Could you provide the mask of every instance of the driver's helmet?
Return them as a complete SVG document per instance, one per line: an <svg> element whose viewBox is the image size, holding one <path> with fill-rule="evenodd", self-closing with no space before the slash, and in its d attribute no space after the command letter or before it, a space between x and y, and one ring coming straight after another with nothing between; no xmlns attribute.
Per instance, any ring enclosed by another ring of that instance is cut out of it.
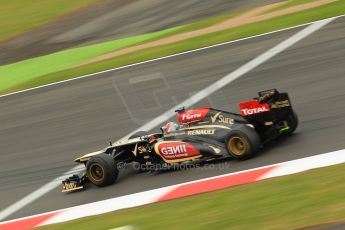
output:
<svg viewBox="0 0 345 230"><path fill-rule="evenodd" d="M168 133L178 130L179 126L177 123L173 122L169 122L164 126L163 125L162 130L166 133Z"/></svg>

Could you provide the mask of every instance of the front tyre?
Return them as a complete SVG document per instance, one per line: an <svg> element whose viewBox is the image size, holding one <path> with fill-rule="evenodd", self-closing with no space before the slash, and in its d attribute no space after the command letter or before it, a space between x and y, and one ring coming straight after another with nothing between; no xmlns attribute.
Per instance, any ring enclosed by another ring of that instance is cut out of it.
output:
<svg viewBox="0 0 345 230"><path fill-rule="evenodd" d="M93 157L87 162L86 167L86 174L91 183L92 183L100 187L110 185L114 183L118 177L119 172L112 157L110 155L106 154L100 154Z"/></svg>
<svg viewBox="0 0 345 230"><path fill-rule="evenodd" d="M252 157L259 151L261 144L260 139L256 131L248 127L244 127L246 128L242 128L239 130L234 130L229 133L225 140L225 146L230 156L238 160L244 160L248 159Z"/></svg>

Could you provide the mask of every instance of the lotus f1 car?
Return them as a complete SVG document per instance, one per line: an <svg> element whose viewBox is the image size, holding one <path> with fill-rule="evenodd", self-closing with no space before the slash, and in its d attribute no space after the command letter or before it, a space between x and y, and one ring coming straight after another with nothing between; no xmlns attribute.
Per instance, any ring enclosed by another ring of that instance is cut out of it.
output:
<svg viewBox="0 0 345 230"><path fill-rule="evenodd" d="M244 160L252 157L269 142L283 136L291 135L296 129L298 124L298 118L292 107L291 102L287 93L280 93L275 89L259 92L259 96L250 101L239 103L240 114L233 113L211 108L202 108L187 110L183 108L176 111L178 123L170 122L161 128L161 132L155 133L148 133L144 131L137 132L128 139L119 141L102 150L79 157L75 161L85 165L86 169L82 175L74 175L62 182L63 191L70 191L83 189L88 182L101 187L112 184L117 180L119 172L119 164L135 163L144 166L168 166L210 161L216 159L234 158L238 160Z"/></svg>

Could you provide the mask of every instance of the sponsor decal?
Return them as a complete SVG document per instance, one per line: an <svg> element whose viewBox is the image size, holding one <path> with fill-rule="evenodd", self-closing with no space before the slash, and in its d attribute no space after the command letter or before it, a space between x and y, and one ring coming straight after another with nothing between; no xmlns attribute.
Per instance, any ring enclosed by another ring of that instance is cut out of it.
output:
<svg viewBox="0 0 345 230"><path fill-rule="evenodd" d="M256 114L269 111L270 110L265 107L263 105L262 107L250 109L242 109L241 112L242 112L244 116Z"/></svg>
<svg viewBox="0 0 345 230"><path fill-rule="evenodd" d="M167 157L174 156L187 156L187 149L185 144L179 144L181 145L171 146L164 147L160 149L162 154Z"/></svg>
<svg viewBox="0 0 345 230"><path fill-rule="evenodd" d="M231 118L223 117L225 116L220 113L222 112L219 112L213 116L211 116L211 119L212 123L218 122L221 123L230 124L234 124L234 120Z"/></svg>
<svg viewBox="0 0 345 230"><path fill-rule="evenodd" d="M243 116L247 116L261 113L270 111L270 106L266 103L261 104L257 101L249 101L247 102L243 102L239 104L240 109L242 117Z"/></svg>
<svg viewBox="0 0 345 230"><path fill-rule="evenodd" d="M209 108L203 108L199 109L191 110L179 113L178 112L177 119L180 123L188 123L197 121L201 120L205 117L209 110Z"/></svg>
<svg viewBox="0 0 345 230"><path fill-rule="evenodd" d="M279 108L291 106L289 100L283 100L285 101L280 101L276 102L270 106L272 107L270 108Z"/></svg>
<svg viewBox="0 0 345 230"><path fill-rule="evenodd" d="M62 184L63 190L70 190L75 188L78 186L73 182L66 182Z"/></svg>
<svg viewBox="0 0 345 230"><path fill-rule="evenodd" d="M136 144L134 150L132 152L136 157L138 152L141 153L139 154L146 153L147 152L147 148L144 146L139 146L138 148L138 144Z"/></svg>
<svg viewBox="0 0 345 230"><path fill-rule="evenodd" d="M140 154L145 153L147 152L147 148L144 146L140 146L139 148L138 146L138 150Z"/></svg>
<svg viewBox="0 0 345 230"><path fill-rule="evenodd" d="M162 143L158 144L158 151L163 158L167 160L176 160L181 159L188 158L200 155L200 153L195 147L190 144L182 142L164 142L166 143Z"/></svg>
<svg viewBox="0 0 345 230"><path fill-rule="evenodd" d="M194 114L183 114L182 116L182 120L192 120L196 119L201 118L201 113L198 113Z"/></svg>
<svg viewBox="0 0 345 230"><path fill-rule="evenodd" d="M258 101L261 102L262 102L268 98L274 95L276 92L275 90L267 90L269 91L261 92L264 94L260 97L259 97Z"/></svg>
<svg viewBox="0 0 345 230"><path fill-rule="evenodd" d="M135 155L133 156L137 156L137 150L138 144L136 144L133 151L131 152Z"/></svg>
<svg viewBox="0 0 345 230"><path fill-rule="evenodd" d="M214 135L215 131L214 129L210 130L191 130L187 132L187 135Z"/></svg>

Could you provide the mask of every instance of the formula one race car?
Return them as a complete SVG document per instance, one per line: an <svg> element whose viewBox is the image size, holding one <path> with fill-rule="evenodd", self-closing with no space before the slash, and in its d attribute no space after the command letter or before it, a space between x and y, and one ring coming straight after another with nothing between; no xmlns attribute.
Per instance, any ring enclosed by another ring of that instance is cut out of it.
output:
<svg viewBox="0 0 345 230"><path fill-rule="evenodd" d="M76 159L76 162L84 164L86 169L82 176L74 175L62 182L63 191L70 191L83 189L88 182L101 187L113 184L117 179L119 172L119 164L135 163L145 168L152 169L168 167L173 165L190 164L197 162L204 162L219 159L233 158L243 160L253 157L265 144L282 136L287 136L294 132L298 124L298 119L296 114L293 110L287 93L280 93L275 89L258 92L259 96L250 101L239 103L241 114L232 113L211 108L203 108L188 110L181 108L176 111L178 123L170 122L161 128L161 133L148 133L144 131L137 132L128 139L119 141L100 151L84 155Z"/></svg>

